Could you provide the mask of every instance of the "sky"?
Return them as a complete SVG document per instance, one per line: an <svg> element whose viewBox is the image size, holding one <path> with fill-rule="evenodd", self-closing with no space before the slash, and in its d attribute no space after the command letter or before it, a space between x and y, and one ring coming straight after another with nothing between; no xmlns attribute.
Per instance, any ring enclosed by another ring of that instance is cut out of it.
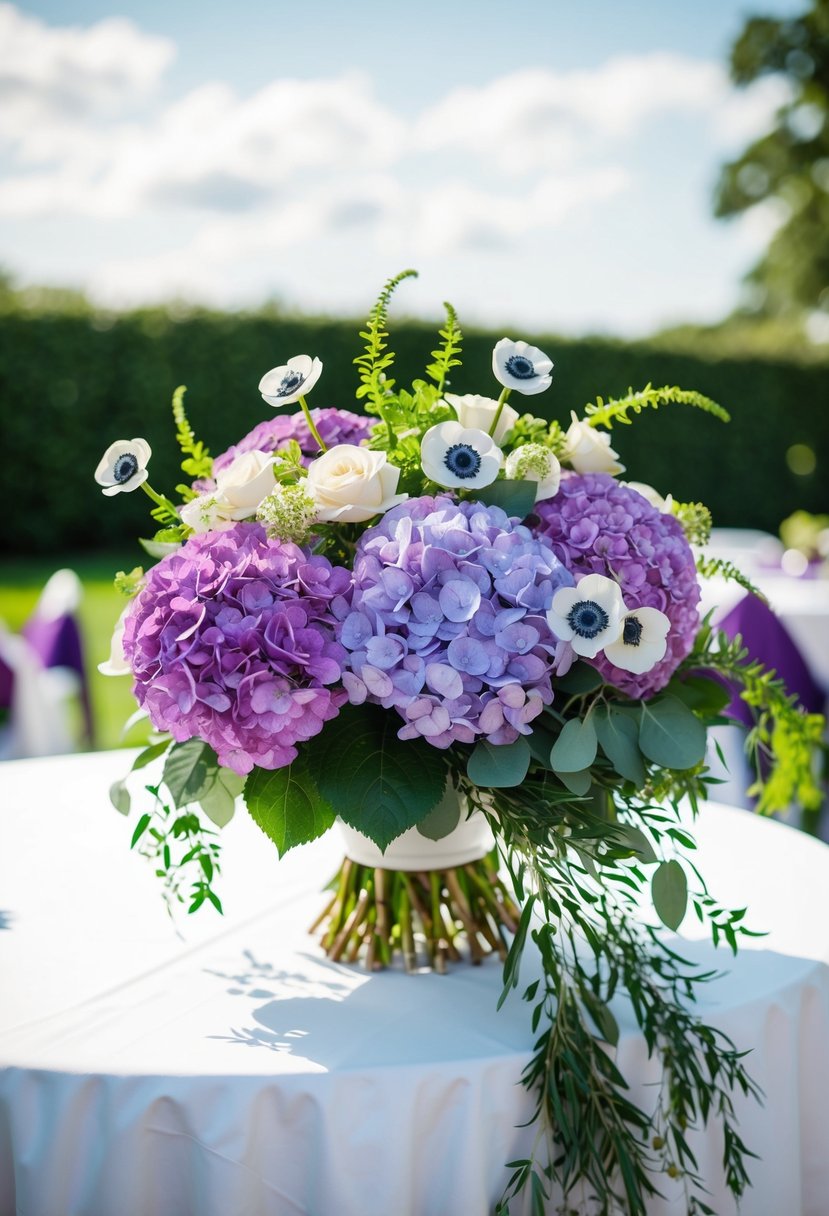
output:
<svg viewBox="0 0 829 1216"><path fill-rule="evenodd" d="M114 4L109 0L42 1L23 5L0 3L0 264L18 283L80 287L103 306L119 308L173 298L227 308L254 307L273 299L293 309L363 315L385 279L411 265L421 276L401 289L400 310L435 318L448 298L466 323L505 327L515 337L551 331L639 336L675 323L718 321L739 303L741 276L761 253L778 219L764 206L728 223L713 220L711 202L719 166L767 128L786 96L783 82L770 78L742 91L730 86L726 66L728 49L750 11L780 16L802 11L805 0L694 0L515 0L509 5L488 0L315 0L197 4L192 0Z"/></svg>

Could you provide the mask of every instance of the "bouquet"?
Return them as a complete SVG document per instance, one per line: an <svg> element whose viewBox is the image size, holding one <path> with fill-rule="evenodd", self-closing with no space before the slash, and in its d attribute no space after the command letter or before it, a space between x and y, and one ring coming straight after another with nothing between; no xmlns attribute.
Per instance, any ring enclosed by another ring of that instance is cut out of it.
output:
<svg viewBox="0 0 829 1216"><path fill-rule="evenodd" d="M536 1042L522 1081L533 1093L540 1134L532 1157L509 1163L499 1213L527 1187L536 1211L554 1197L572 1207L576 1188L592 1211L640 1213L668 1179L682 1179L689 1213L710 1213L687 1135L714 1115L723 1123L725 1175L736 1197L750 1181L732 1104L733 1091L758 1096L738 1047L693 1014L694 987L707 978L636 912L645 887L663 924L675 931L689 907L734 951L746 929L743 910L720 906L689 857L695 844L686 824L713 781L706 767L707 727L721 722L735 684L756 715L748 743L756 762L759 810L820 801L810 762L823 722L800 711L778 680L698 616L700 576L740 573L703 555L711 518L703 505L663 498L646 483L627 482L610 434L646 409L683 403L727 422L724 409L697 393L666 386L590 404L565 427L513 407L551 387L553 362L526 341L499 340L491 358L497 397L450 393L463 336L451 305L425 378L399 388L386 326L390 298L408 271L387 282L361 336L356 399L365 412L307 405L324 371L320 358L298 354L264 375L259 385L269 415L234 447L212 459L190 427L179 388L172 406L186 479L175 503L148 484L149 443L140 438L112 443L94 475L107 496L140 488L150 496L156 530L141 544L156 564L117 577L128 599L105 671L127 672L156 736L133 764L133 772L164 760L131 838L162 879L169 905L221 907L219 837L239 799L281 854L342 822L378 855L345 859L320 922L329 956L381 968L401 957L407 969L500 955L504 998L521 985L519 964L529 939L539 952L544 976L521 989ZM627 995L650 1052L661 1060L661 1083L648 1109L633 1104L612 1056L619 1031L611 1006L616 991ZM492 831L482 852L461 864L396 869L385 853L407 835L440 841L475 817ZM128 787L121 781L111 791L116 807L129 811Z"/></svg>

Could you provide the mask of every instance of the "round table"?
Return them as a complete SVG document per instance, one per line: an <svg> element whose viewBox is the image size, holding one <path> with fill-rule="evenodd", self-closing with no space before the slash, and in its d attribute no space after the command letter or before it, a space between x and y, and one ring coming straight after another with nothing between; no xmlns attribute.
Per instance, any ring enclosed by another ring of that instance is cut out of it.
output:
<svg viewBox="0 0 829 1216"><path fill-rule="evenodd" d="M339 843L330 835L281 859L243 812L224 830L223 919L208 908L173 926L148 865L128 849L132 827L108 803L107 788L131 763L128 752L9 763L0 767L0 1212L40 1216L428 1216L487 1216L506 1182L505 1162L528 1151L534 1132L518 1126L530 1114L530 1099L518 1081L532 1044L528 1005L516 996L495 1012L501 977L498 961L453 967L448 975L376 973L329 963L305 930L321 905L320 889L339 861ZM817 841L744 812L709 803L694 828L710 889L727 904L750 904L749 924L770 934L751 941L735 960L700 938L701 926L689 919L684 951L726 973L700 992L699 1013L753 1052L750 1071L767 1094L764 1108L737 1099L743 1137L758 1156L741 1216L824 1216L829 1209L829 850ZM618 1061L638 1100L646 1100L658 1071L623 1006ZM735 1212L720 1177L718 1132L715 1125L692 1140L718 1216ZM656 1216L685 1211L676 1194L648 1208ZM530 980L536 960L528 956L521 980Z"/></svg>

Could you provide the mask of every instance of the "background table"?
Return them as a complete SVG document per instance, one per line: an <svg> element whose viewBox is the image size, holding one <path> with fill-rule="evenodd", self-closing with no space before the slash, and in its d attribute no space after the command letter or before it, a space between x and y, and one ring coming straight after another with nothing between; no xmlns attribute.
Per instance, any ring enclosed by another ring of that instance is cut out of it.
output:
<svg viewBox="0 0 829 1216"><path fill-rule="evenodd" d="M304 930L322 904L317 890L339 861L339 845L331 835L281 860L243 813L225 831L224 920L208 909L185 921L186 938L177 938L147 864L127 849L132 826L108 806L106 787L129 766L126 753L0 765L0 1212L34 1216L298 1216L485 1216L504 1187L504 1162L528 1150L534 1132L516 1127L530 1112L530 1099L517 1081L532 1044L527 1005L515 997L496 1013L500 966L454 967L447 976L374 973L328 963ZM829 1209L829 853L823 845L782 826L710 804L696 826L704 872L714 893L734 905L749 902L751 926L772 931L732 959L700 939L683 944L687 952L728 972L701 992L700 1013L752 1051L751 1072L767 1093L765 1109L738 1101L744 1137L759 1156L741 1216L824 1216ZM646 1101L658 1072L623 1007L618 1060L638 1099ZM721 1187L717 1130L693 1139L719 1216L735 1211ZM685 1210L676 1196L649 1209L657 1216ZM527 958L521 980L531 979L535 960Z"/></svg>

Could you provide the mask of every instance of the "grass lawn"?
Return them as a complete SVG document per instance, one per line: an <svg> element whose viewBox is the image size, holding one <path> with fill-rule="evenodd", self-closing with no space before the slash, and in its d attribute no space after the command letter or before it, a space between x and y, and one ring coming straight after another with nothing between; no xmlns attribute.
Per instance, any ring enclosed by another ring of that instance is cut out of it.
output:
<svg viewBox="0 0 829 1216"><path fill-rule="evenodd" d="M108 657L113 626L127 601L113 588L113 576L119 569L130 568L129 555L121 554L63 555L48 559L7 559L0 563L0 618L10 630L18 631L33 609L44 584L55 570L64 567L72 568L82 581L84 594L80 609L80 619L86 651L86 662L91 691L96 732L95 747L103 749L139 745L149 732L146 722L135 726L125 738L122 734L124 725L136 708L129 677L104 677L97 672L97 664Z"/></svg>

